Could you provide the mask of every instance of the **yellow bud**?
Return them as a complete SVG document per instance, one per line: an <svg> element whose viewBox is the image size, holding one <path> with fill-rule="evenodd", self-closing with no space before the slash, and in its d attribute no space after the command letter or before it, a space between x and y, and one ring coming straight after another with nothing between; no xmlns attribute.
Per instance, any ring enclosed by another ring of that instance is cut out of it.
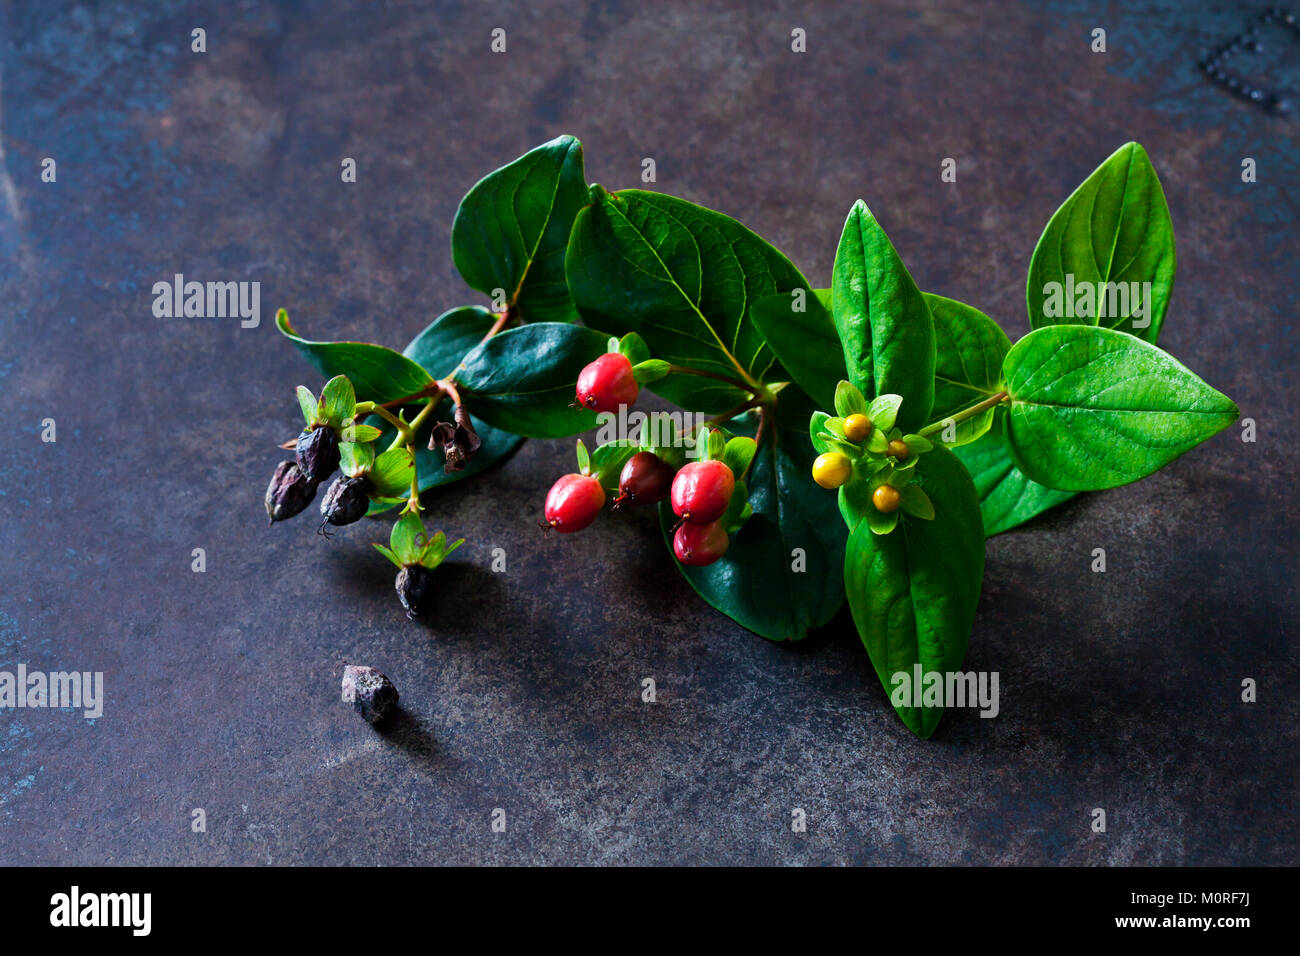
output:
<svg viewBox="0 0 1300 956"><path fill-rule="evenodd" d="M844 432L849 441L856 443L863 442L871 433L874 424L864 414L851 414L844 421Z"/></svg>
<svg viewBox="0 0 1300 956"><path fill-rule="evenodd" d="M826 489L835 489L845 484L852 475L852 464L847 456L839 452L831 452L820 455L814 462L812 470L813 477L817 484Z"/></svg>

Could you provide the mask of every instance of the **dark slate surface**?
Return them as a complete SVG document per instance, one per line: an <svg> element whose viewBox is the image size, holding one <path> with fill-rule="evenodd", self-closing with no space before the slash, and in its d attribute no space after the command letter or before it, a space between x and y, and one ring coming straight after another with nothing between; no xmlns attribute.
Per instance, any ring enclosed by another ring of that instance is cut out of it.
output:
<svg viewBox="0 0 1300 956"><path fill-rule="evenodd" d="M7 3L3 13L0 194L0 380L11 430L0 465L0 668L103 670L109 699L99 721L60 711L0 712L0 863L1296 863L1296 401L1296 125L1235 102L1197 77L1198 51L1247 23L1236 3L1111 5L948 2L917 13L909 0L760 12L744 4L638 3L439 4ZM296 418L292 386L317 380L272 327L273 309L284 305L308 334L402 344L445 307L478 300L453 273L447 237L458 198L480 175L566 130L585 140L590 178L615 187L637 182L642 156L657 158L659 188L730 212L781 246L816 284L825 284L843 215L858 195L872 204L923 288L971 301L1022 334L1026 261L1046 219L1079 180L1126 138L1143 141L1161 174L1178 233L1179 277L1162 343L1257 419L1259 442L1243 445L1235 427L1143 484L1084 498L993 542L967 666L1001 673L1001 715L950 714L929 743L913 738L893 715L845 616L800 646L773 646L707 609L672 569L648 517L604 521L579 539L542 538L534 525L546 486L571 463L569 442L530 442L505 466L428 498L441 528L470 540L443 578L444 612L429 629L404 621L385 564L368 548L387 528L356 526L326 543L303 522L265 529L260 495ZM263 323L152 317L150 286L178 271L196 279L261 281ZM338 700L342 659L376 665L395 680L410 714L385 738ZM1296 47L1276 42L1251 67L1294 84ZM508 54L487 53L492 27L508 28ZM1089 52L1092 27L1108 28L1110 53ZM189 52L190 28L207 29L208 54ZM358 159L359 182L340 183L341 157ZM808 30L808 54L788 51L793 26ZM1257 158L1259 182L1240 183L1241 157ZM1259 703L1239 701L1242 678L1259 681ZM657 680L658 704L640 702L641 678ZM1090 832L1091 808L1107 809L1108 833ZM941 184L938 164L956 158L958 183ZM44 156L57 159L57 184L39 182ZM488 571L491 548L506 549L507 573ZM1108 573L1088 571L1094 547L1107 549ZM808 811L808 833L791 833L793 807ZM57 444L40 442L45 417L57 419ZM207 810L207 833L190 832L194 807ZM207 572L191 572L192 548L206 548ZM505 834L488 826L496 807L508 813Z"/></svg>

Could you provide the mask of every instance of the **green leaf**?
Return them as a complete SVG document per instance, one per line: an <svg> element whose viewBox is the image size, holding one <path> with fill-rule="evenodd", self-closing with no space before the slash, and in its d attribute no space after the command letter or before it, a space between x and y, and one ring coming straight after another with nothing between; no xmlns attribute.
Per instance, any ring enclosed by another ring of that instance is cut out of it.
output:
<svg viewBox="0 0 1300 956"><path fill-rule="evenodd" d="M458 539L450 545L446 545L445 534L440 531L435 536L422 553L419 560L420 564L427 569L432 570L439 566L451 553L464 544L465 539Z"/></svg>
<svg viewBox="0 0 1300 956"><path fill-rule="evenodd" d="M414 475L415 463L410 449L403 447L383 452L376 457L369 473L372 494L377 497L394 497L409 489Z"/></svg>
<svg viewBox="0 0 1300 956"><path fill-rule="evenodd" d="M753 439L745 436L736 436L727 441L722 454L721 459L733 473L736 478L744 475L755 455L758 447Z"/></svg>
<svg viewBox="0 0 1300 956"><path fill-rule="evenodd" d="M612 340L616 345L617 350L634 366L647 362L651 359L651 353L643 338L635 332L625 334L621 339Z"/></svg>
<svg viewBox="0 0 1300 956"><path fill-rule="evenodd" d="M420 365L403 355L385 347L368 343L311 341L301 338L291 326L286 312L282 308L276 315L276 326L323 376L332 377L342 374L347 375L355 391L356 400L383 403L418 392L432 383L432 378Z"/></svg>
<svg viewBox="0 0 1300 956"><path fill-rule="evenodd" d="M363 424L357 424L339 429L339 435L341 442L364 443L372 442L383 434L381 429Z"/></svg>
<svg viewBox="0 0 1300 956"><path fill-rule="evenodd" d="M318 406L318 415L321 421L338 429L344 422L352 419L355 412L356 398L353 386L346 375L337 375L329 380L323 388Z"/></svg>
<svg viewBox="0 0 1300 956"><path fill-rule="evenodd" d="M876 535L865 521L859 524L849 539L845 564L845 584L854 620L877 674L901 719L916 734L929 738L942 716L943 707L913 706L910 699L896 704L894 675L901 673L912 679L914 665L921 664L922 674L958 672L963 662L981 588L984 562L984 536L973 483L952 453L940 447L919 461L917 480L934 503L936 518L927 522L907 516L892 534Z"/></svg>
<svg viewBox="0 0 1300 956"><path fill-rule="evenodd" d="M934 321L936 345L935 389L931 421L941 421L991 396L1000 390L1003 361L1012 344L998 325L981 311L958 301L929 293L923 293ZM954 425L954 440L946 443L951 447L975 441L992 426L993 413L991 409Z"/></svg>
<svg viewBox="0 0 1300 956"><path fill-rule="evenodd" d="M479 181L462 200L452 227L452 252L456 267L469 286L491 296L497 288L505 291L507 303L516 307L526 321L572 322L578 318L565 283L564 256L574 218L588 200L581 143L567 134L538 147Z"/></svg>
<svg viewBox="0 0 1300 956"><path fill-rule="evenodd" d="M871 501L871 495L874 486L869 481L852 481L838 489L837 504L845 525L851 532L871 512L877 511Z"/></svg>
<svg viewBox="0 0 1300 956"><path fill-rule="evenodd" d="M373 448L370 444L361 444L350 442L344 442L339 444L341 470L350 477L354 477L370 471L375 461L375 454Z"/></svg>
<svg viewBox="0 0 1300 956"><path fill-rule="evenodd" d="M648 360L637 363L633 368L634 378L638 384L643 385L654 383L666 377L670 372L671 364L662 360Z"/></svg>
<svg viewBox="0 0 1300 956"><path fill-rule="evenodd" d="M1027 301L1031 329L1055 324L1081 323L1123 330L1155 344L1167 309L1177 266L1170 213L1159 180L1145 151L1137 142L1125 143L1083 182L1052 216L1036 246L1028 271ZM1144 316L1137 316L1134 297L1121 293L1120 286L1109 286L1097 301L1097 284L1122 284L1123 293L1131 291L1130 283L1151 283ZM1093 302L1090 309L1086 297L1091 291ZM1055 297L1048 290L1060 290Z"/></svg>
<svg viewBox="0 0 1300 956"><path fill-rule="evenodd" d="M1057 325L1035 330L1014 345L1003 366L1009 396L1007 440L1017 466L1031 479L1060 490L1098 490L1126 484L1150 474L1238 420L1236 405L1162 350L1126 333L1091 326Z"/></svg>
<svg viewBox="0 0 1300 956"><path fill-rule="evenodd" d="M390 548L402 565L413 565L418 563L424 549L425 535L423 524L418 514L405 511L393 525L390 535Z"/></svg>
<svg viewBox="0 0 1300 956"><path fill-rule="evenodd" d="M772 640L799 640L811 629L827 622L844 602L842 567L846 530L838 519L835 497L811 481L810 464L815 455L804 426L813 411L811 400L793 385L781 391L774 420L769 423L747 479L752 515L733 537L725 557L710 566L678 568L692 586L709 604L750 630ZM661 526L670 549L672 528L679 522L667 501L660 506ZM735 430L753 434L757 419L752 413L733 422ZM795 549L800 549L804 570L795 572Z"/></svg>
<svg viewBox="0 0 1300 956"><path fill-rule="evenodd" d="M752 320L791 377L821 408L833 407L835 383L848 377L837 331L830 310L830 290L816 290L811 294L799 287L796 291L765 296L752 304L750 314Z"/></svg>
<svg viewBox="0 0 1300 956"><path fill-rule="evenodd" d="M893 394L882 394L873 399L867 409L866 415L873 424L872 438L879 436L884 439L885 433L894 428L902 401L901 395Z"/></svg>
<svg viewBox="0 0 1300 956"><path fill-rule="evenodd" d="M392 563L401 569L402 563L391 549L379 543L374 543L373 547L386 557Z"/></svg>
<svg viewBox="0 0 1300 956"><path fill-rule="evenodd" d="M865 397L859 389L847 380L840 380L835 388L834 399L834 405L837 416L846 417L855 414L866 414L868 407Z"/></svg>
<svg viewBox="0 0 1300 956"><path fill-rule="evenodd" d="M906 513L922 520L933 520L936 512L932 503L925 491L916 483L910 483L901 488L901 509Z"/></svg>
<svg viewBox="0 0 1300 956"><path fill-rule="evenodd" d="M992 536L1013 528L1074 497L1075 493L1048 488L1031 480L1016 466L1004 437L1006 409L998 406L990 431L973 443L956 448L954 452L966 467L976 485L986 536Z"/></svg>
<svg viewBox="0 0 1300 956"><path fill-rule="evenodd" d="M901 512L897 510L892 512L881 512L873 506L865 510L865 523L873 534L880 535L886 535L892 533L896 528L902 517Z"/></svg>
<svg viewBox="0 0 1300 956"><path fill-rule="evenodd" d="M830 417L826 412L816 411L809 418L809 432L812 445L818 454L825 453L833 449L826 439L821 436Z"/></svg>
<svg viewBox="0 0 1300 956"><path fill-rule="evenodd" d="M835 257L832 282L832 310L842 346L849 380L868 396L890 393L903 397L899 426L916 432L928 423L933 400L935 359L935 331L926 301L881 227L863 201L857 200L847 218Z"/></svg>
<svg viewBox="0 0 1300 956"><path fill-rule="evenodd" d="M589 453L584 443L580 440L578 440L575 447L578 473L584 475L589 475L591 472L591 462Z"/></svg>
<svg viewBox="0 0 1300 956"><path fill-rule="evenodd" d="M785 256L735 220L683 200L634 189L613 194L593 185L590 203L576 219L566 259L566 273L573 298L588 324L616 333L639 332L659 359L753 384L781 373L774 354L750 316L750 302L808 284ZM748 392L708 377L673 374L654 384L654 392L684 408L720 413L748 399Z"/></svg>
<svg viewBox="0 0 1300 956"><path fill-rule="evenodd" d="M296 392L298 400L308 428L316 424L317 404L316 398L310 390L304 386L298 386Z"/></svg>
<svg viewBox="0 0 1300 956"><path fill-rule="evenodd" d="M588 409L574 406L576 382L581 369L605 352L607 335L589 328L562 323L534 323L498 333L466 355L457 380L462 398L474 414L491 425L528 437L551 438L570 436L597 426L597 415Z"/></svg>
<svg viewBox="0 0 1300 956"><path fill-rule="evenodd" d="M639 442L631 439L618 439L597 446L591 453L589 466L591 474L608 490L617 490L622 470L628 460L640 450Z"/></svg>

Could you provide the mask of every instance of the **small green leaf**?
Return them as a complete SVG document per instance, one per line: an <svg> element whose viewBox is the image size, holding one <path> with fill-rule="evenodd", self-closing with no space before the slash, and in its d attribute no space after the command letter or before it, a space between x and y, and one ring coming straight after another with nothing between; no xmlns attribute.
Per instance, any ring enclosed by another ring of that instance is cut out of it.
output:
<svg viewBox="0 0 1300 956"><path fill-rule="evenodd" d="M935 516L935 510L933 504L927 495L918 484L910 483L900 489L901 497L901 509L908 514L923 520L933 520Z"/></svg>
<svg viewBox="0 0 1300 956"><path fill-rule="evenodd" d="M381 429L363 424L356 424L339 429L339 438L342 442L365 443L372 442L383 435Z"/></svg>
<svg viewBox="0 0 1300 956"><path fill-rule="evenodd" d="M850 532L872 511L876 510L871 500L872 486L865 480L856 480L842 486L839 490L837 503L842 517Z"/></svg>
<svg viewBox="0 0 1300 956"><path fill-rule="evenodd" d="M323 422L338 429L344 422L354 418L356 399L352 384L346 375L339 375L330 379L324 386L318 406L318 414Z"/></svg>
<svg viewBox="0 0 1300 956"><path fill-rule="evenodd" d="M832 407L834 383L848 377L842 349L830 309L830 290L810 290L799 288L788 292L765 296L751 305L750 316L781 364L789 373L795 382L821 406Z"/></svg>
<svg viewBox="0 0 1300 956"><path fill-rule="evenodd" d="M873 424L873 435L883 435L894 428L903 399L899 394L881 394L871 401L866 412L867 417Z"/></svg>
<svg viewBox="0 0 1300 956"><path fill-rule="evenodd" d="M942 716L943 707L916 706L910 695L902 696L896 674L911 680L918 664L923 675L937 674L940 680L961 668L980 593L984 566L984 537L973 484L968 474L951 452L939 447L918 462L919 480L935 504L936 520L922 521L906 516L893 534L879 535L864 521L850 536L845 563L845 585L855 623L876 672L901 719L916 734L929 738Z"/></svg>
<svg viewBox="0 0 1300 956"><path fill-rule="evenodd" d="M1118 329L1156 343L1172 290L1176 265L1172 220L1159 180L1144 149L1133 141L1122 146L1088 177L1051 217L1034 251L1028 272L1027 301L1031 329L1050 325L1076 323ZM1150 283L1150 297L1143 295L1144 283Z"/></svg>
<svg viewBox="0 0 1300 956"><path fill-rule="evenodd" d="M866 447L868 451L878 455L883 454L887 451L888 443L889 439L886 430L882 428L874 428L866 441Z"/></svg>
<svg viewBox="0 0 1300 956"><path fill-rule="evenodd" d="M496 427L529 437L554 438L573 435L597 426L597 414L583 407L573 407L577 377L583 368L605 352L607 336L592 329L563 323L548 322L531 324L502 331L473 349L464 359L457 380L462 399L477 417Z"/></svg>
<svg viewBox="0 0 1300 956"><path fill-rule="evenodd" d="M402 565L413 565L418 563L424 548L425 534L423 524L418 514L408 511L401 515L393 526L390 536L390 547Z"/></svg>
<svg viewBox="0 0 1300 956"><path fill-rule="evenodd" d="M376 542L373 547L386 557L392 563L400 569L403 565L395 553L389 548Z"/></svg>
<svg viewBox="0 0 1300 956"><path fill-rule="evenodd" d="M830 417L826 412L816 411L810 416L809 425L809 432L812 445L819 455L832 450L826 438L821 436Z"/></svg>
<svg viewBox="0 0 1300 956"><path fill-rule="evenodd" d="M671 364L662 360L647 360L637 363L633 368L634 377L638 384L646 385L659 381L670 373Z"/></svg>
<svg viewBox="0 0 1300 956"><path fill-rule="evenodd" d="M835 388L834 404L837 416L844 417L854 414L866 414L868 406L865 397L859 389L847 380L841 380Z"/></svg>
<svg viewBox="0 0 1300 956"><path fill-rule="evenodd" d="M866 523L874 535L887 535L894 531L898 524L901 516L900 510L886 513L880 511L873 506L866 511Z"/></svg>
<svg viewBox="0 0 1300 956"><path fill-rule="evenodd" d="M409 489L415 474L415 464L410 448L402 447L383 452L377 456L370 470L371 493L377 497L393 497Z"/></svg>
<svg viewBox="0 0 1300 956"><path fill-rule="evenodd" d="M606 490L617 490L622 469L630 458L640 450L639 442L629 439L618 439L597 446L592 452L590 458L590 472Z"/></svg>
<svg viewBox="0 0 1300 956"><path fill-rule="evenodd" d="M587 324L616 333L639 332L657 358L751 384L779 374L775 355L750 317L750 304L765 296L807 286L807 282L785 256L735 220L678 198L638 190L624 190L614 194L593 185L590 203L576 218L566 258L566 272L571 293ZM750 398L748 391L712 378L674 373L654 384L655 393L685 408L708 413L724 412Z"/></svg>
<svg viewBox="0 0 1300 956"><path fill-rule="evenodd" d="M734 474L738 478L746 472L757 451L757 445L753 439L745 436L736 436L727 441L720 458Z"/></svg>
<svg viewBox="0 0 1300 956"><path fill-rule="evenodd" d="M614 344L614 349L621 353L634 366L647 362L651 359L651 353L649 348L642 337L635 332L630 332L616 340L611 340Z"/></svg>
<svg viewBox="0 0 1300 956"><path fill-rule="evenodd" d="M297 397L308 428L316 424L317 404L316 399L312 392L304 386L297 386Z"/></svg>
<svg viewBox="0 0 1300 956"><path fill-rule="evenodd" d="M311 341L301 338L291 326L286 312L282 308L276 315L277 327L318 371L327 378L345 374L355 390L355 400L383 403L416 393L433 383L432 378L416 361L385 347L368 343ZM324 415L318 408L317 415Z"/></svg>
<svg viewBox="0 0 1300 956"><path fill-rule="evenodd" d="M564 280L564 256L574 218L588 200L581 143L571 136L561 136L534 149L479 181L462 200L452 226L452 254L457 269L470 287L491 296L497 288L505 292L507 304L515 306L527 321L573 322L578 318Z"/></svg>
<svg viewBox="0 0 1300 956"><path fill-rule="evenodd" d="M582 441L578 440L575 444L578 469L578 474L587 475L591 474L591 462L589 452Z"/></svg>
<svg viewBox="0 0 1300 956"><path fill-rule="evenodd" d="M925 300L882 228L863 201L857 200L847 218L834 261L832 284L832 310L850 379L866 396L893 393L902 396L901 426L915 431L927 424L933 401L935 358L935 335L932 318Z"/></svg>
<svg viewBox="0 0 1300 956"><path fill-rule="evenodd" d="M1130 483L1148 475L1235 422L1239 416L1237 406L1165 352L1129 334L1092 326L1054 325L1031 332L1013 347L1005 360L1004 375L1010 397L1007 440L1016 464L1031 480L1065 491L1099 490Z"/></svg>
<svg viewBox="0 0 1300 956"><path fill-rule="evenodd" d="M443 532L439 532L435 537L437 540L436 545L431 543L420 556L419 563L427 569L432 570L439 566L451 553L464 544L465 539L459 539L447 546Z"/></svg>
<svg viewBox="0 0 1300 956"><path fill-rule="evenodd" d="M935 445L926 438L917 434L905 434L902 439L909 447L912 454L922 454L932 450Z"/></svg>
<svg viewBox="0 0 1300 956"><path fill-rule="evenodd" d="M375 453L372 445L349 442L343 442L339 444L341 470L350 477L355 477L369 472L375 463Z"/></svg>

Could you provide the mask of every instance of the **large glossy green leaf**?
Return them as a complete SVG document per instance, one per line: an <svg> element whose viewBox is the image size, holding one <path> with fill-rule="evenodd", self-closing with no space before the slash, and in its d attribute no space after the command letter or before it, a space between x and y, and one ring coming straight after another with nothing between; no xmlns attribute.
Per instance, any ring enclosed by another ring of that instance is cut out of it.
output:
<svg viewBox="0 0 1300 956"><path fill-rule="evenodd" d="M989 397L1000 390L1003 361L1012 343L994 321L975 308L955 300L924 292L934 322L936 350L934 401L930 419L939 421ZM974 441L986 432L992 424L993 412L992 408L955 426L956 440L948 443L950 447Z"/></svg>
<svg viewBox="0 0 1300 956"><path fill-rule="evenodd" d="M593 185L590 203L576 219L565 261L570 292L587 323L619 335L634 331L642 336L656 358L750 383L777 378L784 372L749 315L750 304L765 296L808 285L786 257L743 225L721 214L674 197L630 189L613 194ZM714 379L674 374L653 384L654 392L690 410L721 412L744 401L749 393Z"/></svg>
<svg viewBox="0 0 1300 956"><path fill-rule="evenodd" d="M1144 149L1133 141L1121 147L1084 181L1052 216L1035 248L1028 273L1027 302L1031 328L1055 324L1088 324L1121 329L1154 343L1158 336L1173 286L1176 262L1172 223L1161 185ZM1139 317L1129 284L1151 282L1150 295ZM1098 302L1097 290L1099 282L1105 291ZM1089 307L1087 295L1094 297Z"/></svg>
<svg viewBox="0 0 1300 956"><path fill-rule="evenodd" d="M941 446L919 458L914 480L933 503L937 515L930 521L904 516L896 530L886 535L873 534L867 521L860 521L849 538L845 567L845 586L857 629L876 672L901 719L916 734L929 738L943 714L943 707L913 706L910 700L900 706L894 699L896 673L912 679L915 665L921 664L922 674L958 672L964 659L983 579L984 537L974 484L960 462Z"/></svg>
<svg viewBox="0 0 1300 956"><path fill-rule="evenodd" d="M803 295L797 298L791 293L766 296L753 303L750 312L751 317L782 365L800 387L822 408L833 408L836 383L847 378L843 353L830 309L830 289L813 291L799 290Z"/></svg>
<svg viewBox="0 0 1300 956"><path fill-rule="evenodd" d="M931 316L925 300L879 223L862 200L856 201L846 220L835 257L832 279L832 311L843 349L849 380L867 396L891 393L904 397L898 425L906 431L917 431L928 423L933 401L935 358L935 335Z"/></svg>
<svg viewBox="0 0 1300 956"><path fill-rule="evenodd" d="M1007 440L1017 465L1030 479L1060 490L1096 490L1123 485L1146 476L1235 422L1239 414L1236 405L1162 350L1127 333L1092 326L1058 325L1035 330L1015 344L1004 362L1004 375L1011 402L1008 414Z"/></svg>
<svg viewBox="0 0 1300 956"><path fill-rule="evenodd" d="M584 367L606 351L609 335L579 325L553 323L533 323L498 333L466 355L457 375L462 400L473 413L493 426L530 437L553 438L576 434L597 426L597 415L588 409L573 406L577 377Z"/></svg>
<svg viewBox="0 0 1300 956"><path fill-rule="evenodd" d="M1073 497L1076 493L1048 488L1030 480L1015 464L1004 437L1006 409L997 407L989 432L972 443L955 448L954 452L966 467L976 485L986 536L993 536L1017 526Z"/></svg>
<svg viewBox="0 0 1300 956"><path fill-rule="evenodd" d="M581 143L567 134L534 149L515 161L489 174L471 189L460 204L452 228L452 253L457 269L470 286L491 296L496 288L504 290L508 303L516 307L526 321L575 321L577 316L564 279L564 256L574 218L588 199Z"/></svg>
<svg viewBox="0 0 1300 956"><path fill-rule="evenodd" d="M774 429L770 422L747 479L754 514L733 537L725 557L706 567L678 567L695 590L712 606L755 633L772 640L800 640L812 629L827 622L844 602L843 564L846 530L839 518L835 494L820 488L811 480L810 467L815 454L806 428L813 409L811 400L792 384L780 393ZM671 530L678 520L667 501L659 509L665 538L671 550ZM753 435L757 419L751 414L734 422L736 433Z"/></svg>
<svg viewBox="0 0 1300 956"><path fill-rule="evenodd" d="M386 402L418 392L432 382L432 377L421 365L406 356L385 347L368 343L311 341L300 337L291 325L284 309L276 314L276 327L291 341L302 355L326 378L345 374L352 383L357 401Z"/></svg>

